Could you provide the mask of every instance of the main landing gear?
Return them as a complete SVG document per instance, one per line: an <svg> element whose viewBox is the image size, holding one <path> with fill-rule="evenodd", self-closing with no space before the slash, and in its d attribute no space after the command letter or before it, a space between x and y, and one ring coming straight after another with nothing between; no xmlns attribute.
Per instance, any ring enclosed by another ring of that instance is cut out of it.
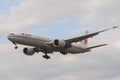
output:
<svg viewBox="0 0 120 80"><path fill-rule="evenodd" d="M67 51L65 50L61 50L60 53L64 55L67 55Z"/></svg>
<svg viewBox="0 0 120 80"><path fill-rule="evenodd" d="M49 57L47 54L46 52L44 56L43 54L43 58L48 59L50 59L50 55Z"/></svg>
<svg viewBox="0 0 120 80"><path fill-rule="evenodd" d="M18 47L16 43L17 42L13 42L14 46L15 44L15 49L18 49Z"/></svg>

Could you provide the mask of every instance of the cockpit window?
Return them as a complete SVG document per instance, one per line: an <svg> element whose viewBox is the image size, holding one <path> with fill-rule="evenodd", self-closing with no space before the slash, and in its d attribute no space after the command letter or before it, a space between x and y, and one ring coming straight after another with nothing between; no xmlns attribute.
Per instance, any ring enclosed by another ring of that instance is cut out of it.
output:
<svg viewBox="0 0 120 80"><path fill-rule="evenodd" d="M21 33L21 35L26 36L33 36L31 34L23 33Z"/></svg>

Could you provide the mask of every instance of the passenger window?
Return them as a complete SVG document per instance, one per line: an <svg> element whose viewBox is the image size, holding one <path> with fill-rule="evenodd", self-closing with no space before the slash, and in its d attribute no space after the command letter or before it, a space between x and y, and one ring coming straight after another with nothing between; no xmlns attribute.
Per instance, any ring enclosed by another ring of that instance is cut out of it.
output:
<svg viewBox="0 0 120 80"><path fill-rule="evenodd" d="M24 35L24 33L21 34Z"/></svg>
<svg viewBox="0 0 120 80"><path fill-rule="evenodd" d="M14 33L11 33L11 35L14 35Z"/></svg>

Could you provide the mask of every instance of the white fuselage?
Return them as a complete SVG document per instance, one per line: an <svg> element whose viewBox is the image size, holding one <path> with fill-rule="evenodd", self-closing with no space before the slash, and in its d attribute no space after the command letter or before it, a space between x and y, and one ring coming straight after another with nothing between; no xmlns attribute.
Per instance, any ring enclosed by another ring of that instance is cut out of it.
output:
<svg viewBox="0 0 120 80"><path fill-rule="evenodd" d="M61 51L55 47L48 45L47 43L53 42L55 39L41 36L34 35L23 33L10 33L8 37L8 39L12 42L14 42L20 44L34 47L39 48L42 50L43 49L45 49L49 52L47 53L58 52ZM75 54L73 53L83 53L88 51L83 47L76 43L72 43L72 47L67 49L67 52Z"/></svg>

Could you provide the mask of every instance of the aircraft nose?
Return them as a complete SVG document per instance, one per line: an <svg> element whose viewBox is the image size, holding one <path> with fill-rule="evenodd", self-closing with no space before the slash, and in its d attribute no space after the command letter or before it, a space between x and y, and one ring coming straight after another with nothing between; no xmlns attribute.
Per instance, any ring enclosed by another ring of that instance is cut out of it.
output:
<svg viewBox="0 0 120 80"><path fill-rule="evenodd" d="M9 34L7 37L11 42L13 39L12 35L13 36L14 35Z"/></svg>
<svg viewBox="0 0 120 80"><path fill-rule="evenodd" d="M10 40L12 40L12 39L8 34L7 38Z"/></svg>

